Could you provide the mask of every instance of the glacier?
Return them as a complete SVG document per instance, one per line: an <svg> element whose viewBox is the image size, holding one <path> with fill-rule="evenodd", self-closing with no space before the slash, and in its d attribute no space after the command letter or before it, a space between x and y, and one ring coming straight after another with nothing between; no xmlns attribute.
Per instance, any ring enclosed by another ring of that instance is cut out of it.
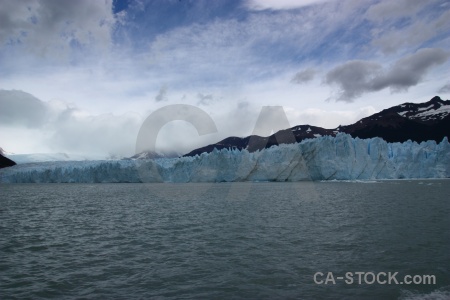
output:
<svg viewBox="0 0 450 300"><path fill-rule="evenodd" d="M93 158L96 159L101 159L105 158L98 155L93 156L91 155L88 156L76 154L58 153L34 153L30 154L9 154L5 156L18 164L31 163L41 162L58 161L80 161L89 160Z"/></svg>
<svg viewBox="0 0 450 300"><path fill-rule="evenodd" d="M410 141L399 143L388 143L380 138L363 139L353 138L349 134L339 133L336 137L324 136L294 144L283 144L251 153L246 150L217 150L192 157L168 158L141 160L75 161L71 162L63 161L22 164L0 170L0 183L77 183L166 182L182 183L189 182L226 182L249 181L293 181L316 180L364 180L387 179L438 178L450 178L450 145L446 136L440 143L432 141L418 143Z"/></svg>

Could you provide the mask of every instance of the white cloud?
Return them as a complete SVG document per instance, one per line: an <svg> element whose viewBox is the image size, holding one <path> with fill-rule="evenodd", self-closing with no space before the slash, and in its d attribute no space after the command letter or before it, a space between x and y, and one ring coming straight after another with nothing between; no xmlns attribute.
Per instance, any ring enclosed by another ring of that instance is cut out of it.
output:
<svg viewBox="0 0 450 300"><path fill-rule="evenodd" d="M142 117L136 114L129 114L116 115L110 114L92 115L64 102L58 101L45 102L21 91L0 91L0 104L2 111L11 114L11 118L4 118L0 124L0 139L3 148L8 151L25 153L46 152L85 153L92 155L104 155L105 157L109 154L126 155L134 154L135 141L139 127L142 121ZM37 119L38 116L45 117Z"/></svg>
<svg viewBox="0 0 450 300"><path fill-rule="evenodd" d="M12 124L18 126L24 126L30 128L40 128L48 117L49 113L47 105L41 102L40 100L29 94L18 91L10 91L0 90L0 125L8 125Z"/></svg>
<svg viewBox="0 0 450 300"><path fill-rule="evenodd" d="M89 115L77 115L76 112L68 112L65 114L61 114L56 122L49 125L53 133L47 141L52 148L67 153L79 153L102 154L106 156L109 154L120 156L127 156L134 153L135 143L137 134L141 121L141 117L134 114L124 114L119 116L111 114L106 114L93 116Z"/></svg>
<svg viewBox="0 0 450 300"><path fill-rule="evenodd" d="M264 10L268 9L275 10L283 10L294 9L309 6L326 2L331 0L247 0L245 4L248 9L253 10Z"/></svg>
<svg viewBox="0 0 450 300"><path fill-rule="evenodd" d="M415 15L419 11L424 8L424 1L420 0L398 0L394 1L381 1L371 6L366 12L366 16L369 20L379 22L384 22L388 21L402 17L407 17ZM428 5L432 3L437 1L433 0L431 1L427 1Z"/></svg>
<svg viewBox="0 0 450 300"><path fill-rule="evenodd" d="M216 120L219 133L199 138L194 128L183 122L174 122L164 127L156 147L186 149L214 142L231 135L245 136L251 133L262 105L281 105L286 107L291 125L309 123L330 128L349 123L374 110L366 109L369 103L378 110L407 101L429 100L429 93L433 93L448 82L448 70L441 71L439 82L433 80L438 76L424 76L435 60L423 60L416 56L402 61L402 66L395 67L405 53L412 53L428 42L427 47L449 49L448 7L431 13L423 9L428 6L413 0L410 8L405 2L343 0L339 1L265 1L259 0L247 1L241 15L233 15L168 27L163 31L153 30L151 37L139 41L145 48L134 48L126 41L113 39L114 26L128 26L133 15L123 11L120 16L112 16L111 1L51 1L23 0L24 5L17 5L17 1L5 0L0 7L0 88L24 90L41 100L50 117L45 119L36 111L24 118L15 118L15 126L3 117L0 133L0 146L23 145L26 149L43 147L52 151L111 152L133 154L135 140L142 118L164 105L180 103L199 105ZM365 94L358 102L347 103L325 102L330 95L329 87L320 82L324 74L352 60L369 62L359 69L359 75L334 81L353 98ZM379 88L358 85L360 81L372 83L380 71L384 80L378 81ZM411 93L391 96L389 90L408 88ZM30 134L24 131L35 132L29 124L40 124L40 133ZM398 25L398 18L409 20Z"/></svg>
<svg viewBox="0 0 450 300"><path fill-rule="evenodd" d="M419 17L407 26L399 28L392 26L384 30L380 30L374 37L372 41L373 45L380 48L384 54L391 54L401 50L417 47L437 36L450 31L450 10L442 12L439 17L433 16L432 20L427 20L427 17Z"/></svg>
<svg viewBox="0 0 450 300"><path fill-rule="evenodd" d="M378 112L374 107L370 106L366 106L355 110L340 110L336 111L332 110L328 111L323 109L311 108L300 111L287 107L285 109L287 116L293 126L299 124L307 124L315 126L319 126L325 128L330 129L338 127L340 125L348 125L353 123L363 118L371 115Z"/></svg>
<svg viewBox="0 0 450 300"><path fill-rule="evenodd" d="M275 14L255 13L242 20L234 19L218 19L206 24L195 24L183 27L178 27L157 36L141 56L135 56L136 67L145 70L149 73L172 86L188 85L194 87L211 85L220 86L240 85L262 78L270 77L283 72L287 67L296 64L288 60L283 63L283 58L293 55L315 57L315 50L325 44L346 55L346 48L340 48L334 45L329 45L329 39L336 29L347 25L349 18L354 19L358 18L360 4L334 3L320 9L313 9L294 13L289 11L280 11Z"/></svg>
<svg viewBox="0 0 450 300"><path fill-rule="evenodd" d="M132 113L127 113L118 115L110 113L94 114L83 110L75 105L62 101L42 101L27 93L20 91L0 91L0 107L6 112L13 113L12 118L3 120L0 124L0 146L8 152L21 153L51 153L62 152L72 154L82 154L90 158L106 157L111 155L124 156L132 156L135 151L137 135L144 119L151 111L143 115ZM158 136L157 149L161 151L175 151L179 153L184 153L209 143L214 143L228 136L237 134L246 135L251 131L259 111L260 107L252 108L240 101L230 101L229 105L224 106L216 102L212 103L214 106L207 110L217 124L219 131L215 134L199 136L194 127L188 123L180 121L170 122L164 126ZM39 128L36 128L36 121L31 117L36 111L36 107L42 108L45 114L45 119L39 119ZM195 102L198 98L198 94L193 93L188 100ZM33 122L32 127L28 126L28 122ZM147 109L152 106L143 105Z"/></svg>

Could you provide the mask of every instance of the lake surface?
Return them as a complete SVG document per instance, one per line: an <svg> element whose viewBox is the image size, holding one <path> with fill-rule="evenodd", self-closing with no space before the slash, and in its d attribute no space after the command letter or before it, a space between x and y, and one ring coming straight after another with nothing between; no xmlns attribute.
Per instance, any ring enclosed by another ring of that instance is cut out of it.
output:
<svg viewBox="0 0 450 300"><path fill-rule="evenodd" d="M0 185L0 298L131 299L140 298L167 299L450 299L450 180L387 181L367 183L349 182L171 184L30 184ZM353 284L347 284L342 280L320 284L313 282L316 271L325 274L315 278L325 281L328 272L333 272L333 277L345 276L346 272L398 273L397 279L401 282L405 275L435 275L436 284L359 284L355 273Z"/></svg>

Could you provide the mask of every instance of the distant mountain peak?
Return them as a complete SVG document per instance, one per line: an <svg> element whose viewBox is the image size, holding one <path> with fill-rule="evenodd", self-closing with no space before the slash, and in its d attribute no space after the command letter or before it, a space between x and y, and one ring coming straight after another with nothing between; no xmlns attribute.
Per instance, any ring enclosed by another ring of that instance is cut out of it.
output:
<svg viewBox="0 0 450 300"><path fill-rule="evenodd" d="M439 96L435 96L428 102L439 102L443 101Z"/></svg>
<svg viewBox="0 0 450 300"><path fill-rule="evenodd" d="M241 150L245 149L251 152L270 147L274 145L292 143L292 135L293 134L295 138L295 142L300 142L305 139L311 139L326 135L331 136L335 136L340 132L349 134L353 137L366 138L380 137L389 142L403 142L409 140L420 142L428 140L442 141L444 137L450 137L450 100L442 100L438 95L428 101L423 103L406 103L388 108L358 121L353 124L344 126L340 125L334 129L327 129L310 125L297 125L291 128L280 131L268 137L251 136L242 138L230 137L216 143L199 148L184 155L187 156L193 156L206 152L211 152L215 149L236 149ZM287 134L290 130L291 134Z"/></svg>

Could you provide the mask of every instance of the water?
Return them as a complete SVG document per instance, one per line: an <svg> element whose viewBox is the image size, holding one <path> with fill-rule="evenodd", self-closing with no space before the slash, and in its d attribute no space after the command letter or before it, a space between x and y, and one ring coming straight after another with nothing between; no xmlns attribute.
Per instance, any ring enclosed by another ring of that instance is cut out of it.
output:
<svg viewBox="0 0 450 300"><path fill-rule="evenodd" d="M438 299L450 299L450 201L450 180L428 180L424 181L387 181L375 183L328 182L305 183L141 184L23 184L0 186L0 299L44 298L129 299L133 298L176 299ZM319 272L334 272L335 276L342 276L347 272L399 272L399 280L405 275L436 275L436 285L347 284L339 280L334 284L314 284L313 275Z"/></svg>

